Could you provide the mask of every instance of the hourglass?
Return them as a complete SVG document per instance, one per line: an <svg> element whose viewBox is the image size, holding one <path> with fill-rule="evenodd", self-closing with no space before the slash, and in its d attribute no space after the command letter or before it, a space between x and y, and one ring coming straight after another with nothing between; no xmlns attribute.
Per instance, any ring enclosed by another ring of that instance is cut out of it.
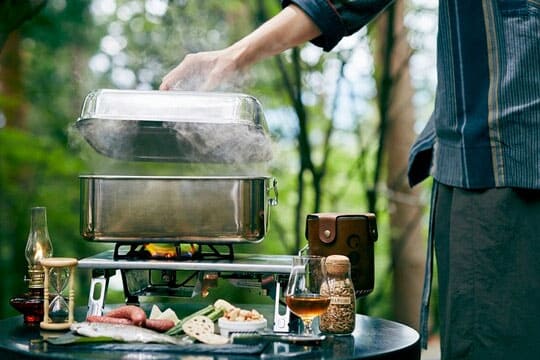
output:
<svg viewBox="0 0 540 360"><path fill-rule="evenodd" d="M40 262L44 270L44 319L40 324L40 328L48 330L61 330L68 329L74 320L74 273L78 260L73 258L43 258Z"/></svg>

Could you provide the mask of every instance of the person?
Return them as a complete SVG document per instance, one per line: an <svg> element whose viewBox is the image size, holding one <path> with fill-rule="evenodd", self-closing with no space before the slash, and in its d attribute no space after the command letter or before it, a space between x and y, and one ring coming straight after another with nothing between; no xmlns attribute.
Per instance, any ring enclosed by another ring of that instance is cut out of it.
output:
<svg viewBox="0 0 540 360"><path fill-rule="evenodd" d="M437 259L441 348L442 359L529 359L538 357L540 350L536 350L540 334L540 122L540 3L536 0L447 0L439 2L437 44L437 87L433 114L411 149L408 174L411 187L431 176L433 181L427 261L422 314L422 333L425 341L427 308L430 296L433 250ZM387 0L328 1L324 0L285 0L282 11L239 41L221 50L189 54L163 78L160 90L196 86L200 90L211 90L255 62L309 41L329 52L343 37L358 31L392 2Z"/></svg>

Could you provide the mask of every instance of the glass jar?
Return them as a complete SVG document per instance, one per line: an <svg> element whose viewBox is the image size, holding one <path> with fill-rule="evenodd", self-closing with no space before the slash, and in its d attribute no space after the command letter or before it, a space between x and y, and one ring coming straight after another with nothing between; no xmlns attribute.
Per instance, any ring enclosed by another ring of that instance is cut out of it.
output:
<svg viewBox="0 0 540 360"><path fill-rule="evenodd" d="M355 327L356 307L356 300L354 286L351 277L351 266L348 257L341 255L332 255L327 257L326 262L326 267L328 279L328 285L321 287L321 295L328 295L331 300L327 311L320 316L319 327L320 331L327 334L342 335L347 335L352 333Z"/></svg>

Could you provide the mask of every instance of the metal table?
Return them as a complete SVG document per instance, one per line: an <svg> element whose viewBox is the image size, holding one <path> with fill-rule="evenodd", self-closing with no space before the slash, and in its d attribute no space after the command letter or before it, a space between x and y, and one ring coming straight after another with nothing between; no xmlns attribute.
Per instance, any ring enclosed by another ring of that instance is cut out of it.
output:
<svg viewBox="0 0 540 360"><path fill-rule="evenodd" d="M180 347L156 344L133 344L111 343L105 347L94 344L53 346L40 340L45 337L56 336L64 332L48 332L35 328L24 326L22 315L0 320L0 352L5 358L28 359L32 358L49 359L143 359L147 360L186 359L272 359L295 358L324 359L420 359L419 334L410 327L391 321L358 314L355 331L351 336L329 336L321 345L307 347L279 342L270 342L261 352L240 354L197 351L187 352ZM180 315L186 314L200 308L200 304L183 304L179 306L173 303L164 305L172 308ZM75 320L83 321L86 313L86 307L77 307ZM272 306L264 305L248 305L256 308L264 314L272 313Z"/></svg>

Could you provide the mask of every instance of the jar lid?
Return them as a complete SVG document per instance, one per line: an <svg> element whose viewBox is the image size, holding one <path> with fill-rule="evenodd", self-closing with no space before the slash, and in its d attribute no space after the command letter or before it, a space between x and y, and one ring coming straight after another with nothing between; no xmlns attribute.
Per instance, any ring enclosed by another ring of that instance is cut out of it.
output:
<svg viewBox="0 0 540 360"><path fill-rule="evenodd" d="M342 274L348 272L350 269L350 262L348 257L343 255L331 255L326 258L326 263L325 261L327 272L331 274Z"/></svg>

